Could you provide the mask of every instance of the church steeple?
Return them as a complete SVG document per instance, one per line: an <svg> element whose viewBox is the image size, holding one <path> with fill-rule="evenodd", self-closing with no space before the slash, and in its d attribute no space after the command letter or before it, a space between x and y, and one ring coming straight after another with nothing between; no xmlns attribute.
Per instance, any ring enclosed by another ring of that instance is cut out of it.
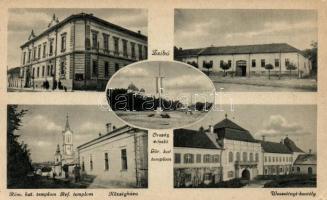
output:
<svg viewBox="0 0 327 200"><path fill-rule="evenodd" d="M69 119L68 113L67 112L66 119L65 131L70 130Z"/></svg>
<svg viewBox="0 0 327 200"><path fill-rule="evenodd" d="M58 143L57 145L56 154L60 154L60 148Z"/></svg>

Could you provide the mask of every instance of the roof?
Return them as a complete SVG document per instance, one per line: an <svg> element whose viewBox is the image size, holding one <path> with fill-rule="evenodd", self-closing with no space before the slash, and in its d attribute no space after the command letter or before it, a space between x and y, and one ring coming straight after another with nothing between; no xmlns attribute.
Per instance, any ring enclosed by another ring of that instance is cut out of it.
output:
<svg viewBox="0 0 327 200"><path fill-rule="evenodd" d="M264 152L269 153L273 153L288 154L292 154L292 151L289 150L286 145L285 145L281 143L267 141L257 140L261 143L262 149L263 147Z"/></svg>
<svg viewBox="0 0 327 200"><path fill-rule="evenodd" d="M301 154L303 155L299 155L296 160L295 159L294 165L316 165L317 163L317 158L316 154Z"/></svg>
<svg viewBox="0 0 327 200"><path fill-rule="evenodd" d="M44 31L40 34L36 36L22 45L21 44L21 48L22 48L27 45L45 35L50 32L59 28L72 20L81 19L88 19L94 21L103 25L120 31L125 32L125 33L143 40L147 40L147 36L141 34L127 29L109 22L99 18L98 18L92 15L94 14L78 13L80 14L75 14L68 17L61 21L57 24L50 27Z"/></svg>
<svg viewBox="0 0 327 200"><path fill-rule="evenodd" d="M232 121L227 118L225 118L225 119L219 122L215 125L214 124L214 129L225 128L230 128L239 130L246 131L246 130Z"/></svg>
<svg viewBox="0 0 327 200"><path fill-rule="evenodd" d="M113 135L114 133L118 133L118 132L123 130L126 129L126 131L121 132L124 133L130 130L135 129L137 128L132 128L127 125L124 126L123 126L119 128L117 128L110 132L100 136L94 139L82 144L77 147L77 149L81 149L82 147L86 147L90 145L95 142L100 141L101 141L106 137L110 135Z"/></svg>
<svg viewBox="0 0 327 200"><path fill-rule="evenodd" d="M195 49L185 49L177 50L176 53L176 57L180 57L191 56L196 56L205 48L197 48Z"/></svg>
<svg viewBox="0 0 327 200"><path fill-rule="evenodd" d="M197 51L197 55L220 55L241 54L246 54L267 53L283 53L296 52L301 53L301 52L298 48L293 47L286 43L272 43L270 44L264 44L248 45L226 46L212 46L200 49L187 49L179 51L178 55L179 57L188 56L194 55Z"/></svg>
<svg viewBox="0 0 327 200"><path fill-rule="evenodd" d="M300 153L304 152L304 151L300 149L300 148L296 146L295 142L293 142L290 138L287 137L284 139L284 143L290 151L295 152L302 152Z"/></svg>
<svg viewBox="0 0 327 200"><path fill-rule="evenodd" d="M196 130L184 129L175 129L174 132L174 147L184 147L195 148L214 149L219 149L218 145L213 142L208 136L205 132L201 132Z"/></svg>

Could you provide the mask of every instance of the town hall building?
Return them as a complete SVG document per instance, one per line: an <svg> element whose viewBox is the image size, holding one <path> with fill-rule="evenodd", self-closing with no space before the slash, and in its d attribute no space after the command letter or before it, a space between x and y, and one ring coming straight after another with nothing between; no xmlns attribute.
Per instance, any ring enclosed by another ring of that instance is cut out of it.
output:
<svg viewBox="0 0 327 200"><path fill-rule="evenodd" d="M224 71L233 76L241 76L264 75L268 73L265 66L269 64L274 67L269 71L273 75L281 75L288 74L301 78L310 75L311 69L311 64L308 58L305 57L300 50L286 43L274 43L270 44L241 45L235 46L211 46L203 48L191 49L176 49L175 55L175 59L192 65L203 71L207 71L206 66L211 66L210 73L215 74L223 74L224 67L228 68Z"/></svg>
<svg viewBox="0 0 327 200"><path fill-rule="evenodd" d="M108 81L113 74L122 67L134 62L147 59L147 37L139 32L135 32L96 17L92 14L81 13L72 15L61 21L54 15L46 30L37 35L32 30L28 40L21 45L21 66L19 66L19 76L17 76L17 69L8 72L8 87L17 88L44 89L57 90L55 89L69 90L104 90Z"/></svg>
<svg viewBox="0 0 327 200"><path fill-rule="evenodd" d="M202 127L198 130L182 129L178 129L174 130L174 187L195 187L212 184L237 178L248 180L252 180L259 175L285 175L293 173L293 164L297 157L305 154L289 137L285 137L281 142L272 142L264 140L258 140L253 137L250 132L229 119L228 119L227 114L225 119L207 129Z"/></svg>

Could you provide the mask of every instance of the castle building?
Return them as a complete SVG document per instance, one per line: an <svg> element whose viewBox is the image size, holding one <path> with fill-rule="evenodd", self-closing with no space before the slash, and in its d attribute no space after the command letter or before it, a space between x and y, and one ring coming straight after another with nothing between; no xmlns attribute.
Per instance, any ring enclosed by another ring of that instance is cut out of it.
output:
<svg viewBox="0 0 327 200"><path fill-rule="evenodd" d="M284 175L292 173L292 168L295 160L294 157L298 157L304 154L302 150L298 148L290 138L286 137L279 143L262 140L257 140L252 136L250 132L229 119L227 117L213 126L209 126L206 130L202 127L198 130L178 129L174 130L174 187L194 187L216 183L222 181L226 181L237 178L248 180L252 180L259 175Z"/></svg>
<svg viewBox="0 0 327 200"><path fill-rule="evenodd" d="M96 138L78 146L77 148L79 161L81 168L82 174L84 177L89 176L95 177L92 184L104 187L116 185L118 187L138 187L142 188L147 187L148 183L148 138L147 131L126 126L118 128L113 128L109 122L106 126L107 127L106 134L101 134Z"/></svg>
<svg viewBox="0 0 327 200"><path fill-rule="evenodd" d="M264 67L268 64L272 65L270 72L273 75L280 75L292 73L292 75L299 77L299 78L304 77L309 75L311 71L311 64L308 58L304 57L301 51L290 45L285 43L274 43L270 44L245 45L233 46L213 46L195 49L180 49L176 50L175 59L192 65L204 71L207 71L206 65L210 65L212 66L211 70L212 74L222 74L224 71L224 67L226 67L226 73L238 76L265 75L269 71ZM289 69L293 66L292 70Z"/></svg>
<svg viewBox="0 0 327 200"><path fill-rule="evenodd" d="M15 81L12 80L13 77L8 77L9 87L41 89L41 88L73 90L104 90L108 81L113 74L122 67L131 63L142 60L147 59L147 37L139 32L135 32L96 17L91 14L82 13L72 15L61 21L54 15L46 30L37 35L32 31L27 41L21 45L21 49L22 53L19 80L15 76Z"/></svg>

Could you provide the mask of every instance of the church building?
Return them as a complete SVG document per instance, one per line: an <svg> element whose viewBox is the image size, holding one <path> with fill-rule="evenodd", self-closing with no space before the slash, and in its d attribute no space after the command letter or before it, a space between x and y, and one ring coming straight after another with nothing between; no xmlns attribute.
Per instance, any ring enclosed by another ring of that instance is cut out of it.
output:
<svg viewBox="0 0 327 200"><path fill-rule="evenodd" d="M207 71L206 66L211 66L210 71L213 74L223 74L225 67L225 72L233 76L239 76L264 75L268 73L265 67L266 65L271 64L273 68L269 71L273 75L283 75L285 74L295 76L301 78L309 75L311 71L311 64L308 58L305 57L300 50L286 43L274 43L270 44L243 45L233 46L211 46L203 48L193 49L177 49L175 54L175 59L192 65L203 71Z"/></svg>
<svg viewBox="0 0 327 200"><path fill-rule="evenodd" d="M35 34L33 30L27 40L21 46L21 62L19 80L12 76L7 79L9 83L8 87L38 89L45 89L54 90L58 89L67 90L104 90L108 81L113 74L122 67L134 62L147 59L147 37L139 32L134 32L125 28L96 17L92 14L81 13L79 14L74 14L61 21L54 15L47 28L39 34Z"/></svg>
<svg viewBox="0 0 327 200"><path fill-rule="evenodd" d="M253 137L250 132L229 119L226 114L226 118L205 130L202 126L199 130L179 129L174 130L174 187L195 187L217 183L221 181L226 181L237 178L247 180L251 180L260 175L283 175L292 173L292 167L295 160L293 156L297 157L305 153L299 149L291 139L287 137L279 143L262 140L258 140Z"/></svg>

